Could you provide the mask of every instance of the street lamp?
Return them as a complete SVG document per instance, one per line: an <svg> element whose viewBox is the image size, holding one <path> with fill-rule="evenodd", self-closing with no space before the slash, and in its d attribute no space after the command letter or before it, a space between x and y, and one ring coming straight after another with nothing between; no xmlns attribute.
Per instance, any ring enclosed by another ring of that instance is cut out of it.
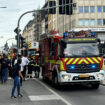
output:
<svg viewBox="0 0 105 105"><path fill-rule="evenodd" d="M12 39L16 39L14 38L11 38L7 39L7 40L4 46L6 51L7 50L9 49L8 44L7 42Z"/></svg>
<svg viewBox="0 0 105 105"><path fill-rule="evenodd" d="M8 8L4 6L5 7L0 7L1 8Z"/></svg>

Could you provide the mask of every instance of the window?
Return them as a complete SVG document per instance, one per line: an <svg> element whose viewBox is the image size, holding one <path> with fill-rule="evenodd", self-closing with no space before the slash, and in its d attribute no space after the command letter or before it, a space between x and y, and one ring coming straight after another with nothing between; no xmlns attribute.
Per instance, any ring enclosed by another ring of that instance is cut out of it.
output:
<svg viewBox="0 0 105 105"><path fill-rule="evenodd" d="M97 20L97 25L101 25L100 26L102 25L102 20L100 19Z"/></svg>
<svg viewBox="0 0 105 105"><path fill-rule="evenodd" d="M105 25L105 19L103 19L103 25Z"/></svg>
<svg viewBox="0 0 105 105"><path fill-rule="evenodd" d="M101 6L97 6L97 12L102 12L102 7Z"/></svg>
<svg viewBox="0 0 105 105"><path fill-rule="evenodd" d="M79 19L78 24L79 26L83 26L83 19Z"/></svg>
<svg viewBox="0 0 105 105"><path fill-rule="evenodd" d="M79 6L79 13L83 13L83 6Z"/></svg>
<svg viewBox="0 0 105 105"><path fill-rule="evenodd" d="M87 26L89 25L89 19L85 19L84 21L84 25Z"/></svg>
<svg viewBox="0 0 105 105"><path fill-rule="evenodd" d="M89 8L90 7L86 6L84 8L84 13L88 13L89 12Z"/></svg>
<svg viewBox="0 0 105 105"><path fill-rule="evenodd" d="M103 6L103 12L105 12L105 6Z"/></svg>
<svg viewBox="0 0 105 105"><path fill-rule="evenodd" d="M93 26L95 25L95 20L93 19L90 20L90 25Z"/></svg>
<svg viewBox="0 0 105 105"><path fill-rule="evenodd" d="M90 13L94 13L95 11L95 7L94 6L90 6Z"/></svg>

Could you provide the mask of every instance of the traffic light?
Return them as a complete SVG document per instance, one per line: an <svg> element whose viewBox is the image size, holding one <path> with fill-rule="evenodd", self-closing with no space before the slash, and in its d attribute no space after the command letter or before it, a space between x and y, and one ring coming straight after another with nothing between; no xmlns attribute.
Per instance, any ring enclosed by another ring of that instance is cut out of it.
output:
<svg viewBox="0 0 105 105"><path fill-rule="evenodd" d="M72 15L73 9L73 0L59 0L59 7L60 5L59 10L59 14L63 14Z"/></svg>
<svg viewBox="0 0 105 105"><path fill-rule="evenodd" d="M55 7L48 10L50 11L47 13L52 14L56 14L56 7L53 6L56 6L56 1L52 0L54 1L49 1L49 7Z"/></svg>
<svg viewBox="0 0 105 105"><path fill-rule="evenodd" d="M25 43L26 45L25 38L21 37L21 48L26 47L26 46Z"/></svg>
<svg viewBox="0 0 105 105"><path fill-rule="evenodd" d="M14 31L17 35L19 30L19 34L21 31L22 30L18 29L18 27L14 29Z"/></svg>

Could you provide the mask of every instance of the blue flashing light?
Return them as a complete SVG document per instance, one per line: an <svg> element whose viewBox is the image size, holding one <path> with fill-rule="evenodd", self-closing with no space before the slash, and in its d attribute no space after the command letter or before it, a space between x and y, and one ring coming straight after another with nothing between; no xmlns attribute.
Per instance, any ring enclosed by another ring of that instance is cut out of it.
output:
<svg viewBox="0 0 105 105"><path fill-rule="evenodd" d="M59 77L61 77L61 73L59 73Z"/></svg>
<svg viewBox="0 0 105 105"><path fill-rule="evenodd" d="M91 66L92 69L95 69L96 67L95 63L94 65L93 63Z"/></svg>
<svg viewBox="0 0 105 105"><path fill-rule="evenodd" d="M71 65L70 68L71 69L73 69L71 70L75 69L75 65Z"/></svg>
<svg viewBox="0 0 105 105"><path fill-rule="evenodd" d="M94 37L95 36L95 32L91 32L91 36Z"/></svg>
<svg viewBox="0 0 105 105"><path fill-rule="evenodd" d="M63 38L68 37L68 32L64 32L63 34Z"/></svg>

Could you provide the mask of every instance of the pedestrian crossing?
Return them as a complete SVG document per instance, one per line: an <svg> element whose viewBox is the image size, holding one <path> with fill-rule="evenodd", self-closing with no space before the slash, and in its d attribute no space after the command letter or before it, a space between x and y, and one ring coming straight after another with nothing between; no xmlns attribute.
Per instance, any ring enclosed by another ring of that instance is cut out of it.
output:
<svg viewBox="0 0 105 105"><path fill-rule="evenodd" d="M29 96L30 100L33 101L39 101L52 100L60 100L60 98L58 96L54 95L41 95L37 96Z"/></svg>

